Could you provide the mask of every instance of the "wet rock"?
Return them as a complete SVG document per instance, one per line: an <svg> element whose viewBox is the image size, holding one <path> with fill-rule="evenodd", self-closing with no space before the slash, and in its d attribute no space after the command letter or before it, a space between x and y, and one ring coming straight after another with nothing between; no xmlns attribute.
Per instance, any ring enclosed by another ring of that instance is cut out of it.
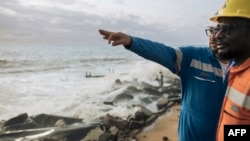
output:
<svg viewBox="0 0 250 141"><path fill-rule="evenodd" d="M167 106L166 108L163 108L157 111L159 112L156 112L160 115L164 114L167 110Z"/></svg>
<svg viewBox="0 0 250 141"><path fill-rule="evenodd" d="M122 130L126 128L128 124L128 123L127 121L122 119L119 117L115 117L108 114L107 115L101 118L105 127L105 128L109 129L111 126L115 126L117 129Z"/></svg>
<svg viewBox="0 0 250 141"><path fill-rule="evenodd" d="M114 105L113 101L104 101L103 104L108 105L112 105L113 106Z"/></svg>
<svg viewBox="0 0 250 141"><path fill-rule="evenodd" d="M131 141L133 139L130 135L131 130L130 129L127 129L123 130L118 130L116 135L117 137L116 141Z"/></svg>
<svg viewBox="0 0 250 141"><path fill-rule="evenodd" d="M156 105L158 110L159 110L166 107L169 101L167 98L160 98L157 100L157 104Z"/></svg>
<svg viewBox="0 0 250 141"><path fill-rule="evenodd" d="M145 126L145 125L144 121L142 121L130 120L128 126L128 128L132 130L136 129L140 129Z"/></svg>
<svg viewBox="0 0 250 141"><path fill-rule="evenodd" d="M140 99L142 100L141 101L146 104L149 104L153 102L152 98L150 97L144 97Z"/></svg>
<svg viewBox="0 0 250 141"><path fill-rule="evenodd" d="M133 96L129 94L124 93L122 94L117 95L113 101L114 104L119 104L117 103L126 102L132 100L134 97Z"/></svg>
<svg viewBox="0 0 250 141"><path fill-rule="evenodd" d="M67 117L52 115L42 114L32 117L28 117L27 114L21 114L17 116L6 121L4 124L5 125L1 131L0 136L0 140L6 141L11 140L11 141L22 138L23 140L28 141L43 141L47 140L52 141L78 141L85 137L93 128L96 128L100 126L100 123L84 124L81 119Z"/></svg>
<svg viewBox="0 0 250 141"><path fill-rule="evenodd" d="M61 127L66 126L66 124L64 120L62 119L58 119L60 120L57 120L54 126L57 127Z"/></svg>
<svg viewBox="0 0 250 141"><path fill-rule="evenodd" d="M137 134L142 130L139 129L136 129L132 130L129 134L130 137L135 138Z"/></svg>
<svg viewBox="0 0 250 141"><path fill-rule="evenodd" d="M146 106L140 105L134 105L132 106L140 107L140 110L135 113L134 118L137 120L144 120L151 116L151 115L154 113L145 107Z"/></svg>
<svg viewBox="0 0 250 141"><path fill-rule="evenodd" d="M69 125L75 123L81 123L82 121L82 119L76 118L66 117L54 115L42 114L38 114L40 115L33 116L30 118L40 126L38 127L53 127L58 120L60 119L64 120L65 124Z"/></svg>
<svg viewBox="0 0 250 141"><path fill-rule="evenodd" d="M116 79L115 82L115 84L120 85L122 84L122 81L120 79Z"/></svg>
<svg viewBox="0 0 250 141"><path fill-rule="evenodd" d="M181 101L181 96L174 96L170 98L169 97L169 101L176 102L174 103L179 103L180 105Z"/></svg>
<svg viewBox="0 0 250 141"><path fill-rule="evenodd" d="M27 120L28 116L28 114L27 113L23 113L18 115L17 116L10 119L5 122L3 126L4 127L8 126L22 123L26 120Z"/></svg>
<svg viewBox="0 0 250 141"><path fill-rule="evenodd" d="M147 119L145 123L147 123L144 125L148 125L147 126L153 123L158 117L158 115L156 114L154 115L153 115Z"/></svg>
<svg viewBox="0 0 250 141"><path fill-rule="evenodd" d="M105 132L99 136L98 141L115 141L116 139L115 135L114 135L109 132Z"/></svg>
<svg viewBox="0 0 250 141"><path fill-rule="evenodd" d="M3 128L5 131L14 130L29 129L38 128L39 127L34 121L30 119L27 119L21 123L10 125L3 127Z"/></svg>

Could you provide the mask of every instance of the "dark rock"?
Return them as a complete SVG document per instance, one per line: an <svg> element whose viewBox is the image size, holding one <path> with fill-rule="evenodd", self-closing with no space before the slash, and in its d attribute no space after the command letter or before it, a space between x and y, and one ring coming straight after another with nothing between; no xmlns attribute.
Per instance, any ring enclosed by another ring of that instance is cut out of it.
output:
<svg viewBox="0 0 250 141"><path fill-rule="evenodd" d="M168 137L164 136L162 139L162 141L169 141Z"/></svg>
<svg viewBox="0 0 250 141"><path fill-rule="evenodd" d="M123 84L122 83L120 79L116 79L115 82L115 84L119 85Z"/></svg>
<svg viewBox="0 0 250 141"><path fill-rule="evenodd" d="M78 141L80 140L87 135L90 131L90 130L100 126L100 124L98 123L94 123L89 125L83 124L77 124L65 126L63 128L59 127L49 127L45 128L27 129L21 130L9 131L5 133L1 133L0 136L0 140L9 139L15 140L17 138L23 138L23 139L28 141L33 140L40 139L52 141L62 141L60 140L67 141Z"/></svg>
<svg viewBox="0 0 250 141"><path fill-rule="evenodd" d="M181 100L181 96L177 96L175 97L169 98L169 101L174 102L180 104L182 99Z"/></svg>
<svg viewBox="0 0 250 141"><path fill-rule="evenodd" d="M98 141L115 141L116 140L116 136L112 134L109 132L105 132L99 136Z"/></svg>
<svg viewBox="0 0 250 141"><path fill-rule="evenodd" d="M82 119L76 118L66 117L54 115L42 114L38 114L40 115L37 115L30 118L40 126L38 127L53 127L58 120L60 119L64 120L65 124L69 125L70 124L77 123L81 123L82 121Z"/></svg>
<svg viewBox="0 0 250 141"><path fill-rule="evenodd" d="M146 123L147 126L153 123L158 117L158 115L156 114L154 115L153 115L147 119L145 123Z"/></svg>
<svg viewBox="0 0 250 141"><path fill-rule="evenodd" d="M23 114L19 114L19 115L8 120L4 123L3 127L4 127L8 126L22 123L26 120L27 120L28 116L28 114L26 113L21 113Z"/></svg>
<svg viewBox="0 0 250 141"><path fill-rule="evenodd" d="M129 129L132 130L136 129L140 129L145 126L144 121L142 121L130 120L128 126Z"/></svg>
<svg viewBox="0 0 250 141"><path fill-rule="evenodd" d="M108 114L107 115L101 118L105 127L106 128L108 129L112 126L114 126L118 129L122 130L126 128L128 123L127 121L122 119L119 117L115 117Z"/></svg>
<svg viewBox="0 0 250 141"><path fill-rule="evenodd" d="M144 98L140 98L143 103L148 104L149 104L153 102L151 97L142 97Z"/></svg>
<svg viewBox="0 0 250 141"><path fill-rule="evenodd" d="M157 111L159 112L156 112L160 115L164 114L164 113L168 110L166 106L165 108L163 108Z"/></svg>
<svg viewBox="0 0 250 141"><path fill-rule="evenodd" d="M104 101L103 104L110 105L114 106L112 105L114 105L113 101Z"/></svg>
<svg viewBox="0 0 250 141"><path fill-rule="evenodd" d="M33 120L29 119L27 119L27 120L21 123L9 125L2 128L6 131L13 130L15 130L28 129L39 128L39 127Z"/></svg>
<svg viewBox="0 0 250 141"><path fill-rule="evenodd" d="M132 105L135 106L140 107L140 110L136 112L134 117L136 121L137 120L144 120L151 116L152 114L153 116L153 112L146 108L145 106L141 105Z"/></svg>

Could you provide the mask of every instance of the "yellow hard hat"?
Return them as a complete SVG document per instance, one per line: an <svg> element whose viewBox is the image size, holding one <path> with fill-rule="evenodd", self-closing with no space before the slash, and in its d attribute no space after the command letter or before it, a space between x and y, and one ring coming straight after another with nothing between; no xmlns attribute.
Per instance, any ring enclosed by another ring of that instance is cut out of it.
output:
<svg viewBox="0 0 250 141"><path fill-rule="evenodd" d="M226 0L223 6L211 17L210 18L211 21L217 22L219 17L238 17L243 18L250 19L250 0Z"/></svg>

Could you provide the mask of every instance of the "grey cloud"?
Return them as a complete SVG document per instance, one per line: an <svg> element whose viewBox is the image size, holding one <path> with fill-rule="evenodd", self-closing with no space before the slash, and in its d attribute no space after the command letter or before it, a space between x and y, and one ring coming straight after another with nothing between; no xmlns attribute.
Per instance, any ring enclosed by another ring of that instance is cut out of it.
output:
<svg viewBox="0 0 250 141"><path fill-rule="evenodd" d="M98 29L101 28L114 31L122 31L132 35L150 39L162 42L172 43L179 42L190 42L190 38L200 38L201 34L194 35L194 37L190 37L190 33L201 31L189 31L188 29L178 30L173 32L169 26L157 24L144 24L140 16L132 14L122 13L117 13L121 16L115 18L111 17L92 14L82 11L69 10L58 7L43 7L43 8L34 6L24 7L16 0L3 0L2 6L10 11L14 11L18 14L11 16L0 12L2 22L0 22L0 40L1 44L29 44L70 45L93 44L103 43L102 39L98 33ZM62 2L68 3L73 2L69 0L65 0ZM95 7L95 5L88 4L91 7Z"/></svg>

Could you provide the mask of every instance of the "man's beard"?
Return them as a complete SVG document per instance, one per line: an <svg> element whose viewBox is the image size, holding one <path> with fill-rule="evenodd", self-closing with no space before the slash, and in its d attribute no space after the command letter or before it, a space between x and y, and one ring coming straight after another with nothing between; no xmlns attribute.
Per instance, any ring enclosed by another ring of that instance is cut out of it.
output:
<svg viewBox="0 0 250 141"><path fill-rule="evenodd" d="M235 57L235 55L234 55L229 52L221 52L217 51L217 55L218 59L223 60L229 60Z"/></svg>

